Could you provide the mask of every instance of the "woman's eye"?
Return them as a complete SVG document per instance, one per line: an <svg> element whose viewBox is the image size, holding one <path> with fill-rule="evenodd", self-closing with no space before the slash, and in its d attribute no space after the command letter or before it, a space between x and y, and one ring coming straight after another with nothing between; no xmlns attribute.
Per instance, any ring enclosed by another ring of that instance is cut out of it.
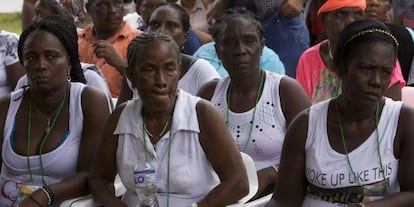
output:
<svg viewBox="0 0 414 207"><path fill-rule="evenodd" d="M52 60L58 57L55 55L49 55L48 54L47 59Z"/></svg>
<svg viewBox="0 0 414 207"><path fill-rule="evenodd" d="M26 61L32 61L36 58L33 56L27 56L23 59Z"/></svg>

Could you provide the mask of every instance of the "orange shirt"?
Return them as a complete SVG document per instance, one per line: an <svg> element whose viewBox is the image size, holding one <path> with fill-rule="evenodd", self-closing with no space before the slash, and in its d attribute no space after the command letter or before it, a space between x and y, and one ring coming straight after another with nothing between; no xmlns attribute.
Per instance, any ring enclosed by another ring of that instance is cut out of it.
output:
<svg viewBox="0 0 414 207"><path fill-rule="evenodd" d="M97 40L93 34L93 24L91 23L83 29L78 30L78 37L79 53L81 62L90 63L97 65L102 71L107 82L109 86L112 97L116 98L119 96L122 79L122 74L114 67L106 63L105 58L97 58L94 53L93 45ZM106 40L111 42L113 46L120 56L126 60L127 58L127 48L129 43L133 39L138 35L142 33L141 31L133 28L124 22L123 22L122 28L114 35L110 38Z"/></svg>

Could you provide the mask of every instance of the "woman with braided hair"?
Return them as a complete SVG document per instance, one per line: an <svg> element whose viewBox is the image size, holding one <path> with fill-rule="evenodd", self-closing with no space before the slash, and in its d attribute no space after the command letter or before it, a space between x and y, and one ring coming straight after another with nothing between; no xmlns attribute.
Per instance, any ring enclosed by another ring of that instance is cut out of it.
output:
<svg viewBox="0 0 414 207"><path fill-rule="evenodd" d="M309 109L302 112L296 117L287 131L282 153L279 175L279 181L275 189L273 199L265 206L270 207L280 206L333 207L345 206L352 207L374 206L389 207L405 207L412 206L414 202L414 152L412 148L414 144L413 133L414 109L398 101L394 101L384 96L391 79L393 69L396 63L398 44L397 40L383 23L370 20L359 20L347 25L340 35L334 55L334 60L333 64L341 81L341 95L313 105Z"/></svg>
<svg viewBox="0 0 414 207"><path fill-rule="evenodd" d="M0 206L4 207L15 206L58 206L61 201L88 193L87 180L89 165L95 150L98 137L103 129L104 121L109 115L109 110L105 95L94 88L86 86L78 56L76 32L75 26L57 17L48 17L27 27L22 33L18 46L19 59L25 70L28 78L29 86L15 91L0 101L0 130L2 135L0 184L2 192L0 196Z"/></svg>
<svg viewBox="0 0 414 207"><path fill-rule="evenodd" d="M160 206L224 206L235 202L248 192L247 176L239 153L221 116L209 102L177 88L178 82L181 72L181 54L175 41L165 33L143 33L132 40L128 47L128 66L126 73L131 79L132 85L138 90L139 98L120 104L111 115L104 132L93 164L89 182L94 199L106 206L137 206L138 198L135 188L133 172L135 164L144 163L146 159L155 169L158 188L158 201ZM113 181L117 171L127 190L121 202L108 187Z"/></svg>

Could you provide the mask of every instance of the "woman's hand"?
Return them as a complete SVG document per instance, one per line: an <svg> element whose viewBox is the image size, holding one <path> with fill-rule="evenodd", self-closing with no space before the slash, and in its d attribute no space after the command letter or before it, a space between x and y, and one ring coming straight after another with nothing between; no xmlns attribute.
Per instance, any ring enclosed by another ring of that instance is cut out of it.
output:
<svg viewBox="0 0 414 207"><path fill-rule="evenodd" d="M48 201L46 196L41 190L37 190L32 193L28 195L19 203L19 207L47 207L48 205Z"/></svg>
<svg viewBox="0 0 414 207"><path fill-rule="evenodd" d="M104 40L99 40L94 43L94 52L96 57L99 58L104 58L107 64L108 64L114 67L123 75L125 72L125 70L128 62L121 57L113 46L112 43Z"/></svg>
<svg viewBox="0 0 414 207"><path fill-rule="evenodd" d="M271 166L257 171L258 180L259 188L258 186L258 191L254 197L253 196L252 200L259 198L261 196L269 189L270 190L269 194L274 188L274 183L275 185L277 177L277 173L275 169Z"/></svg>

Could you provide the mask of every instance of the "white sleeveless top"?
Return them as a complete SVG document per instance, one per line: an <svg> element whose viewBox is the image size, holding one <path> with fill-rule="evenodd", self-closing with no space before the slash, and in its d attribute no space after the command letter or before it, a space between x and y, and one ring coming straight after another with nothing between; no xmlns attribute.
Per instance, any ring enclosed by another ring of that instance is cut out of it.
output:
<svg viewBox="0 0 414 207"><path fill-rule="evenodd" d="M244 149L247 143L247 147L244 152L251 156L255 163L257 170L263 169L272 165L279 164L281 152L286 130L286 121L281 107L279 91L280 91L279 86L283 75L267 71L263 71L266 75L262 94L256 106L256 111L250 141L248 142L254 108L242 113L236 113L229 110L228 127L236 144L240 151ZM228 106L227 101L227 93L230 82L230 77L225 77L217 83L211 102L216 106L226 120ZM235 102L240 100L231 100Z"/></svg>
<svg viewBox="0 0 414 207"><path fill-rule="evenodd" d="M168 158L170 135L168 131L159 141L154 148L147 134L145 137L146 146L144 145L143 134L142 103L140 99L134 99L129 101L120 116L114 135L118 135L117 162L117 166L120 177L127 190L122 200L128 206L136 206L138 202L133 176L133 169L136 163L145 161L138 159L140 157L145 157L144 150L146 148L148 157L156 172L158 188L158 199L160 206L166 206L167 198L167 185L168 163L170 164L169 186L170 186L169 200L170 206L191 206L191 204L204 198L215 186L219 184L219 179L211 165L207 159L199 141L199 135L200 131L197 116L196 105L200 98L193 96L182 90L179 90L174 111L172 125L170 160Z"/></svg>
<svg viewBox="0 0 414 207"><path fill-rule="evenodd" d="M327 121L328 107L331 99L312 105L310 109L307 138L305 146L306 160L306 165L305 172L308 183L308 192L303 204L303 206L310 207L327 207L344 206L338 202L357 202L357 193L361 191L360 196L364 196L363 201L367 202L381 198L387 194L399 192L399 186L397 178L398 170L398 161L394 155L394 143L402 102L396 102L387 98L378 123L379 146L384 172L382 174L377 147L377 138L375 129L371 134L366 141L348 154L352 168L359 180L355 179L347 161L346 155L336 152L331 146L328 139L327 130ZM387 179L389 184L387 188L387 192L384 193L384 174ZM322 192L328 188L328 192L335 192L330 195ZM365 186L366 191L359 187L359 183ZM348 200L336 200L335 198L343 198L348 197ZM320 200L324 196L329 202ZM313 194L311 188L315 189Z"/></svg>
<svg viewBox="0 0 414 207"><path fill-rule="evenodd" d="M215 68L207 61L203 59L199 58L194 61L194 62L188 70L184 75L185 76L181 77L178 83L178 87L189 93L193 95L196 95L199 89L207 82L211 81L211 80L220 78L220 77Z"/></svg>
<svg viewBox="0 0 414 207"><path fill-rule="evenodd" d="M0 182L3 193L0 194L0 206L4 207L11 206L17 197L21 184L26 184L42 186L42 175L40 165L40 160L38 155L29 157L33 179L33 183L30 182L30 177L27 166L27 157L15 153L11 144L10 139L15 128L15 117L20 106L24 90L21 89L11 92L10 102L5 123L3 135L2 156L2 164ZM69 109L69 131L65 140L56 149L42 155L43 170L45 182L49 185L59 182L65 178L75 174L78 158L79 147L82 135L83 123L83 115L81 103L81 96L86 85L79 83L71 83ZM15 129L18 130L27 130L25 129Z"/></svg>

